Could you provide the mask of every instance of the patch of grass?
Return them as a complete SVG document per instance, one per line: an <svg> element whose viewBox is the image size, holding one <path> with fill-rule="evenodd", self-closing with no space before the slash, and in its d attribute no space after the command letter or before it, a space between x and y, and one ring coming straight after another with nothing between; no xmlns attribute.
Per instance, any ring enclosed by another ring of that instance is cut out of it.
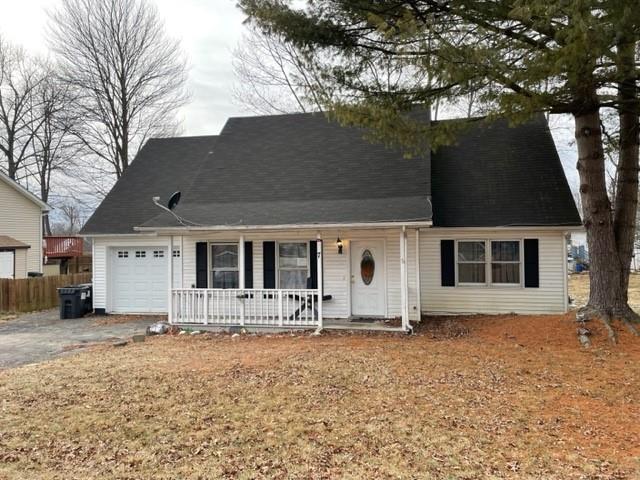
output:
<svg viewBox="0 0 640 480"><path fill-rule="evenodd" d="M415 336L334 334L312 337L305 335L241 336L217 335L152 337L146 342L117 349L106 346L93 347L76 355L38 365L0 372L0 404L3 412L0 433L0 478L32 479L217 478L444 478L456 479L499 478L631 478L640 473L640 402L636 379L640 376L640 346L621 331L619 347L609 347L604 332L594 332L595 349L581 350L575 338L575 325L569 316L449 318L464 335L434 339L428 327Z"/></svg>
<svg viewBox="0 0 640 480"><path fill-rule="evenodd" d="M581 273L579 274L572 274L569 278L569 296L574 300L574 304L578 307L585 305L587 303L589 295L589 273ZM629 288L628 292L629 304L635 311L640 312L640 274L632 273L629 279Z"/></svg>

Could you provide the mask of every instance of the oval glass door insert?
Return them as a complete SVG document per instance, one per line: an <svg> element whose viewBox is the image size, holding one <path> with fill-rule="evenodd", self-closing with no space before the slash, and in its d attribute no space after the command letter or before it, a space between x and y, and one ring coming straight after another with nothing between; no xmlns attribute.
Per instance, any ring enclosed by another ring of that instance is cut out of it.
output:
<svg viewBox="0 0 640 480"><path fill-rule="evenodd" d="M362 255L360 267L361 267L361 276L362 280L365 285L370 285L373 279L375 270L375 262L372 254L369 249L365 249Z"/></svg>

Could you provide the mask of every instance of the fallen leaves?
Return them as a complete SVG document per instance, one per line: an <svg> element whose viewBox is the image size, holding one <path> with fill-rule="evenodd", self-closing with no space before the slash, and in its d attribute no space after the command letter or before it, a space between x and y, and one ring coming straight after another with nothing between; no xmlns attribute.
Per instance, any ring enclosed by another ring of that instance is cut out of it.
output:
<svg viewBox="0 0 640 480"><path fill-rule="evenodd" d="M118 349L100 345L69 357L31 367L0 372L0 478L50 479L215 478L446 478L465 479L488 478L611 479L631 477L638 473L640 414L637 381L640 370L640 350L629 341L612 350L602 344L585 353L575 340L575 326L568 317L499 317L449 318L445 329L429 321L415 336L355 334L242 336L234 343L228 335L162 336Z"/></svg>

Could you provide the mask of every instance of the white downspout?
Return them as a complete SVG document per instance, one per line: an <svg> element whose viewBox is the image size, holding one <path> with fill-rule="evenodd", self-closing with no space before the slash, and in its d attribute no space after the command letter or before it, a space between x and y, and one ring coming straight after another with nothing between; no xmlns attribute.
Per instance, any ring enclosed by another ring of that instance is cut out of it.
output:
<svg viewBox="0 0 640 480"><path fill-rule="evenodd" d="M317 235L317 279L318 283L317 287L318 295L317 307L318 315L318 331L322 331L323 327L323 267L323 243L322 238L320 232Z"/></svg>
<svg viewBox="0 0 640 480"><path fill-rule="evenodd" d="M168 294L167 313L169 325L173 323L173 255L173 236L169 235L168 254Z"/></svg>
<svg viewBox="0 0 640 480"><path fill-rule="evenodd" d="M415 252L416 257L415 261L416 263L415 267L416 271L416 305L418 318L418 322L421 322L421 290L420 267L420 238L419 229L416 229L416 248Z"/></svg>
<svg viewBox="0 0 640 480"><path fill-rule="evenodd" d="M562 254L563 276L563 301L564 313L568 312L568 282L567 259L567 238L568 232L562 232Z"/></svg>
<svg viewBox="0 0 640 480"><path fill-rule="evenodd" d="M409 332L411 329L408 316L409 311L408 302L408 286L407 251L406 230L406 226L403 226L400 235L400 251L401 283L401 305L402 327L405 331Z"/></svg>

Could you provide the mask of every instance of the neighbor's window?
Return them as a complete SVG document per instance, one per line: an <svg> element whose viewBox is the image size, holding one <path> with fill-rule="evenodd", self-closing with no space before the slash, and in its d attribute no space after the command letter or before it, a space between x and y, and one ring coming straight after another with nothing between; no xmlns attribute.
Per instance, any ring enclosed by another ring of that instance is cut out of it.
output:
<svg viewBox="0 0 640 480"><path fill-rule="evenodd" d="M278 243L278 256L279 288L288 289L304 289L307 287L308 267L308 255L306 243Z"/></svg>
<svg viewBox="0 0 640 480"><path fill-rule="evenodd" d="M492 283L509 284L520 284L520 241L491 241L491 279Z"/></svg>
<svg viewBox="0 0 640 480"><path fill-rule="evenodd" d="M486 257L485 250L486 246L484 241L459 241L457 257L458 265L458 283L463 284L486 284Z"/></svg>
<svg viewBox="0 0 640 480"><path fill-rule="evenodd" d="M238 259L238 244L211 244L211 273L210 288L238 288L239 284Z"/></svg>

